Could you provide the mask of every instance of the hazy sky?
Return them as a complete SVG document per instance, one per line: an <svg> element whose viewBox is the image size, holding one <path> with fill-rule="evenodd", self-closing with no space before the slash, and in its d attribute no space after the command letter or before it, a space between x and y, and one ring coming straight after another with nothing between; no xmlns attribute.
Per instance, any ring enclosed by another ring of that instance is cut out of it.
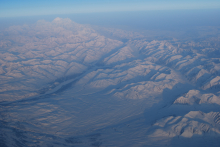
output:
<svg viewBox="0 0 220 147"><path fill-rule="evenodd" d="M180 0L124 0L61 0L20 0L22 1L14 0L0 0L0 17L8 17L25 16L40 15L61 14L80 13L103 12L131 11L155 10L165 10L186 9L220 9L220 0Z"/></svg>

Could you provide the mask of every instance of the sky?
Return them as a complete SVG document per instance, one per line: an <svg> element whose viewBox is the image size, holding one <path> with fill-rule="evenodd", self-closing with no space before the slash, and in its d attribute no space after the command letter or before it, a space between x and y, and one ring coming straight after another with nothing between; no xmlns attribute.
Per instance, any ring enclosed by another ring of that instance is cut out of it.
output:
<svg viewBox="0 0 220 147"><path fill-rule="evenodd" d="M14 0L0 0L0 17L7 17L30 16L42 15L65 14L83 13L104 12L112 12L135 11L158 10L173 10L196 9L220 9L220 1L218 0L179 0L20 0L22 1Z"/></svg>

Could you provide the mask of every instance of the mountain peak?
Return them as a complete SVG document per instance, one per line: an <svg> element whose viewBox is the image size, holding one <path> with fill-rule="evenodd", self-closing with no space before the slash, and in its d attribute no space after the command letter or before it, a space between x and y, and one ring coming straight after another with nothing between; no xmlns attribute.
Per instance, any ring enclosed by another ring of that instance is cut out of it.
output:
<svg viewBox="0 0 220 147"><path fill-rule="evenodd" d="M57 17L52 21L55 22L60 22L62 19L63 18Z"/></svg>

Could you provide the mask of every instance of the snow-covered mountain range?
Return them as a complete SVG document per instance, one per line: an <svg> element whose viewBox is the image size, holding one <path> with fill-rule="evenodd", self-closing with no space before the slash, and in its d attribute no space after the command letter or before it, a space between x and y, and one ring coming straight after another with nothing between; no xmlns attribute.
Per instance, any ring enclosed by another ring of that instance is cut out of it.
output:
<svg viewBox="0 0 220 147"><path fill-rule="evenodd" d="M175 37L168 35L153 37L146 33L128 31L117 29L78 24L67 18L57 18L50 22L40 20L31 25L11 26L0 33L0 146L5 147L18 146L52 146L56 147L65 146L135 146L216 146L220 145L220 94L220 31L218 27L202 27L194 28L198 35L186 37L185 33Z"/></svg>

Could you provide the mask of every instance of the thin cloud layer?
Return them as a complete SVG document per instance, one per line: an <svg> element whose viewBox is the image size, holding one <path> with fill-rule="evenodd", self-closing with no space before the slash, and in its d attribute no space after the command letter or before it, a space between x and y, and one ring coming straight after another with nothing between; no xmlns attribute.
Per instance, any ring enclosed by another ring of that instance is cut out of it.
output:
<svg viewBox="0 0 220 147"><path fill-rule="evenodd" d="M86 0L76 1L77 0L72 1L68 0L62 1L50 1L52 0L44 1L41 0L37 1L23 1L19 2L14 0L9 2L5 1L1 2L0 9L0 17L11 17L26 16L43 15L62 14L83 13L106 12L134 11L163 10L171 10L194 9L220 9L220 2L216 0L211 0L207 1L207 0L200 1L196 0L186 1L178 1L170 0L166 1L158 0L154 1L138 0L131 0L127 1L121 0L115 0L111 1L107 0L102 1L98 0L90 1Z"/></svg>

